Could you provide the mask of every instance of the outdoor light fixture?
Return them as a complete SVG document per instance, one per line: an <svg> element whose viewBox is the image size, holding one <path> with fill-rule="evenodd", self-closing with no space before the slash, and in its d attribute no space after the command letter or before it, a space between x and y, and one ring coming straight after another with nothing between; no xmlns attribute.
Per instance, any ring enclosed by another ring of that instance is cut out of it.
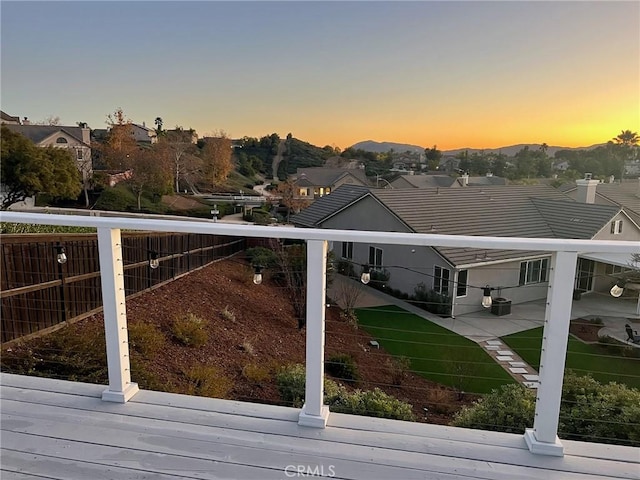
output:
<svg viewBox="0 0 640 480"><path fill-rule="evenodd" d="M254 268L253 283L257 285L261 284L263 279L262 272L263 267L258 265L257 264Z"/></svg>
<svg viewBox="0 0 640 480"><path fill-rule="evenodd" d="M610 293L613 297L619 297L623 294L624 290L625 289L617 284L616 284L611 288Z"/></svg>
<svg viewBox="0 0 640 480"><path fill-rule="evenodd" d="M150 252L149 253L149 267L152 269L157 269L159 266L158 252L152 251Z"/></svg>
<svg viewBox="0 0 640 480"><path fill-rule="evenodd" d="M64 247L60 245L55 246L57 253L57 262L62 265L66 263L67 262L67 258Z"/></svg>
<svg viewBox="0 0 640 480"><path fill-rule="evenodd" d="M365 265L363 268L363 272L361 275L361 281L364 285L369 283L371 278L369 265Z"/></svg>
<svg viewBox="0 0 640 480"><path fill-rule="evenodd" d="M483 290L482 306L485 308L490 308L492 304L491 291L493 290L487 285Z"/></svg>

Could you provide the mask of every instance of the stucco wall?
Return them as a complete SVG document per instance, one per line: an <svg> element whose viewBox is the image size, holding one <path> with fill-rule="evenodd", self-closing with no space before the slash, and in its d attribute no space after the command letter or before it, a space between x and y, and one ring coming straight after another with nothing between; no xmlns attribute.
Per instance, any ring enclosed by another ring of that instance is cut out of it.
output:
<svg viewBox="0 0 640 480"><path fill-rule="evenodd" d="M594 236L593 240L603 240L626 241L640 241L640 230L633 222L630 218L620 212L612 221L617 220L622 220L623 223L622 228L622 232L618 234L611 234L611 221L599 232Z"/></svg>

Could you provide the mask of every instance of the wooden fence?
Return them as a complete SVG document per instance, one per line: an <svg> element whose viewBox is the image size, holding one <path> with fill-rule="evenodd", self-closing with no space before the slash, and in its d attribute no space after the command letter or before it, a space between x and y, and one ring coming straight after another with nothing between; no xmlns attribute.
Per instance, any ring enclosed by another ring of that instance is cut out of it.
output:
<svg viewBox="0 0 640 480"><path fill-rule="evenodd" d="M45 235L2 235L0 267L1 334L1 344L55 328L63 322L73 322L89 316L102 310L102 299L97 238L95 234L51 234ZM126 295L130 296L160 285L215 261L244 250L246 242L245 238L211 235L166 233L122 232L122 244ZM156 269L150 269L149 262L151 252L157 253L160 266ZM61 265L57 260L58 248L63 247L68 260Z"/></svg>

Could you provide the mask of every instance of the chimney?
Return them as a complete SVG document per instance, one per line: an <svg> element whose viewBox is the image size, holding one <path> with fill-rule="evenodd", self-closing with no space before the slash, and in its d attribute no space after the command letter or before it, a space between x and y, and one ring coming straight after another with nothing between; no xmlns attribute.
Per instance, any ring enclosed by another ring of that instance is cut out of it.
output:
<svg viewBox="0 0 640 480"><path fill-rule="evenodd" d="M469 175L468 173L464 173L461 177L462 182L462 186L468 186L469 179Z"/></svg>
<svg viewBox="0 0 640 480"><path fill-rule="evenodd" d="M616 176L612 175L609 178L609 183L612 184L614 183L615 177Z"/></svg>
<svg viewBox="0 0 640 480"><path fill-rule="evenodd" d="M599 182L598 180L592 180L592 173L586 173L585 178L580 180L576 180L577 190L576 199L578 202L591 204L595 203L596 188Z"/></svg>

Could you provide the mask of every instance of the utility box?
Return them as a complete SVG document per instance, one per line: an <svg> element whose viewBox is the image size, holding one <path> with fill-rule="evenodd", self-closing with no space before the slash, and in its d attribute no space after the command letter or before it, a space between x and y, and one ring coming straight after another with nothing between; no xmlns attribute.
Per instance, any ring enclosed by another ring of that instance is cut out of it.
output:
<svg viewBox="0 0 640 480"><path fill-rule="evenodd" d="M492 302L491 309L491 313L495 315L500 316L507 315L511 313L511 301L504 298L495 298Z"/></svg>

